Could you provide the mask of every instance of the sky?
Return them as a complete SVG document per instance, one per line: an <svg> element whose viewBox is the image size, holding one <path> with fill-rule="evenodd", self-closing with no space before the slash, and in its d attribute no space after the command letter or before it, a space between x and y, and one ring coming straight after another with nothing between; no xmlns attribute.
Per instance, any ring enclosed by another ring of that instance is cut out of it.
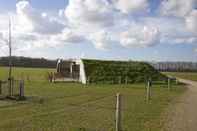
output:
<svg viewBox="0 0 197 131"><path fill-rule="evenodd" d="M112 0L0 0L0 56L8 56L8 45L7 47L9 19L11 19L12 27L12 35L13 55L20 56L54 59L61 58L83 58L102 59L125 60L154 61L190 61L197 62L197 0Z"/></svg>

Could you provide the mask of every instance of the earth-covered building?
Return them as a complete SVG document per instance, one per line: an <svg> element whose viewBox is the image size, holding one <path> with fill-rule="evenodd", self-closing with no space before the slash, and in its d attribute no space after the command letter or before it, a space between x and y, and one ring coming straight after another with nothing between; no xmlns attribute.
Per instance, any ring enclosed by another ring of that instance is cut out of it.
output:
<svg viewBox="0 0 197 131"><path fill-rule="evenodd" d="M162 80L166 79L166 76L162 74L149 64L144 62L128 61L118 61L100 60L80 59L72 59L68 60L59 60L57 64L57 73L64 77L64 80L71 81L76 81L80 82L84 84L91 83L104 83L108 84L127 83L134 83L143 82L150 78L153 80Z"/></svg>

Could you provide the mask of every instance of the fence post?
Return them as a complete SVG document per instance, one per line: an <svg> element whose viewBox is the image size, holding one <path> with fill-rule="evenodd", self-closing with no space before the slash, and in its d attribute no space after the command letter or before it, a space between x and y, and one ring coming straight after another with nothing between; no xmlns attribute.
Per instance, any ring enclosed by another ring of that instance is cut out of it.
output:
<svg viewBox="0 0 197 131"><path fill-rule="evenodd" d="M119 92L116 97L116 131L121 131L121 96Z"/></svg>
<svg viewBox="0 0 197 131"><path fill-rule="evenodd" d="M55 76L53 72L51 72L51 83L54 83L55 81ZM24 79L23 80L24 82Z"/></svg>
<svg viewBox="0 0 197 131"><path fill-rule="evenodd" d="M125 80L125 84L128 84L128 77L126 76Z"/></svg>
<svg viewBox="0 0 197 131"><path fill-rule="evenodd" d="M119 78L119 84L121 84L121 75Z"/></svg>
<svg viewBox="0 0 197 131"><path fill-rule="evenodd" d="M48 72L48 78L50 83L54 82L53 81L53 72Z"/></svg>
<svg viewBox="0 0 197 131"><path fill-rule="evenodd" d="M168 90L170 90L171 86L171 82L169 77L168 79Z"/></svg>
<svg viewBox="0 0 197 131"><path fill-rule="evenodd" d="M87 84L90 84L90 77L87 77Z"/></svg>
<svg viewBox="0 0 197 131"><path fill-rule="evenodd" d="M2 81L0 79L0 94L2 94Z"/></svg>
<svg viewBox="0 0 197 131"><path fill-rule="evenodd" d="M178 79L176 79L176 85L180 84L179 83Z"/></svg>
<svg viewBox="0 0 197 131"><path fill-rule="evenodd" d="M116 78L117 77L113 78L113 84L116 84Z"/></svg>
<svg viewBox="0 0 197 131"><path fill-rule="evenodd" d="M20 98L24 98L24 81L22 80L21 79L19 84L20 92Z"/></svg>
<svg viewBox="0 0 197 131"><path fill-rule="evenodd" d="M12 79L12 83L11 90L11 96L15 95L14 94L14 86L15 82L13 77Z"/></svg>
<svg viewBox="0 0 197 131"><path fill-rule="evenodd" d="M146 97L147 103L149 101L151 96L151 92L150 87L151 89L151 84L149 80L148 81L147 86L146 91L147 89Z"/></svg>
<svg viewBox="0 0 197 131"><path fill-rule="evenodd" d="M11 78L8 78L8 94L6 94L8 98L9 97L11 96L11 90L12 82Z"/></svg>

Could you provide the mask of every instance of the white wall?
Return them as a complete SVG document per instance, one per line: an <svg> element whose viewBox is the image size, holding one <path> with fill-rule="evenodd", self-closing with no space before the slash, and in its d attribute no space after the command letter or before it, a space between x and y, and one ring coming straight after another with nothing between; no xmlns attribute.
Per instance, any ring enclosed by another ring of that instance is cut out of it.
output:
<svg viewBox="0 0 197 131"><path fill-rule="evenodd" d="M84 84L88 83L87 82L85 71L85 67L83 62L82 59L78 59L80 60L76 60L76 64L79 64L80 66L80 74L79 78L80 82L82 82Z"/></svg>

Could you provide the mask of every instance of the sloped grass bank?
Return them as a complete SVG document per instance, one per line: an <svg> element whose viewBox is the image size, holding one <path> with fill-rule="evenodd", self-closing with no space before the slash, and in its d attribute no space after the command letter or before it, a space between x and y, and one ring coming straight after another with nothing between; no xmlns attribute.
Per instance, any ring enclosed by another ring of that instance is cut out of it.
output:
<svg viewBox="0 0 197 131"><path fill-rule="evenodd" d="M197 81L197 72L163 72L163 74L172 76L176 77L190 80Z"/></svg>
<svg viewBox="0 0 197 131"><path fill-rule="evenodd" d="M111 61L93 60L89 60L85 59L83 60L84 64L87 78L90 83L112 83L110 84L119 83L136 83L143 82L150 78L152 78L152 80L165 80L166 78L167 77L156 70L150 65L146 63L142 62L126 61Z"/></svg>

